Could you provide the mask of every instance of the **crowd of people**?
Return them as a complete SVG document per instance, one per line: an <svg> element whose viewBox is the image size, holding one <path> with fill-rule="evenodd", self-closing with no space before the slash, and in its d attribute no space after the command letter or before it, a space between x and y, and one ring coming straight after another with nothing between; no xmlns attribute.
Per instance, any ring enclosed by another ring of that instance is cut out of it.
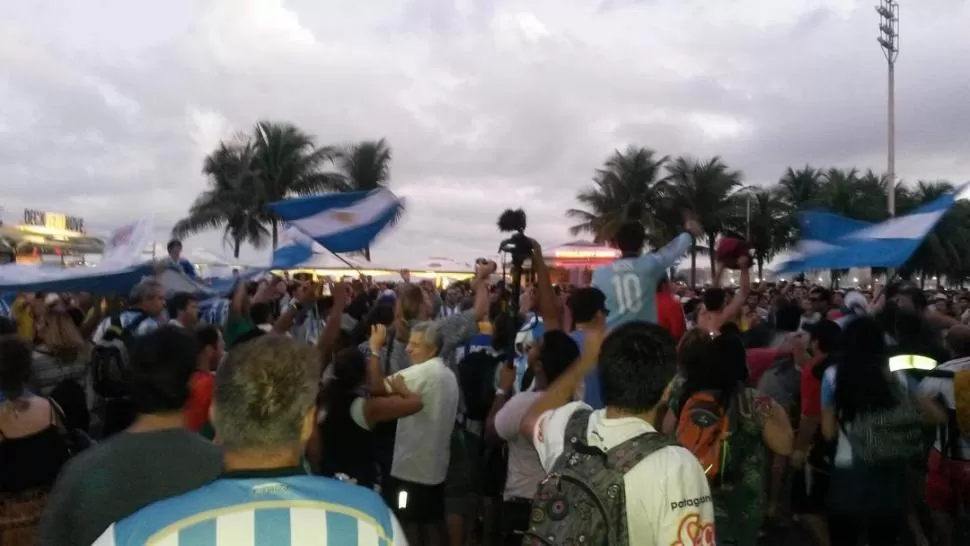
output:
<svg viewBox="0 0 970 546"><path fill-rule="evenodd" d="M819 545L961 545L970 493L970 297L927 293L908 283L844 292L802 283L752 283L747 255L725 258L710 287L696 291L665 276L701 234L697 221L688 217L684 233L656 252L643 254L645 231L636 221L622 224L613 242L623 256L593 273L591 287L554 286L537 243L519 300L504 280L495 282L495 263L478 261L473 279L440 290L428 281L379 283L364 279L321 284L278 277L236 284L224 323L200 320L198 300L191 293L168 294L157 280L143 280L124 298L97 299L85 294L18 294L9 319L0 317L0 543L5 546L222 545L442 545L583 544L663 546L755 545L781 531ZM719 286L727 268L741 270L736 290Z"/></svg>

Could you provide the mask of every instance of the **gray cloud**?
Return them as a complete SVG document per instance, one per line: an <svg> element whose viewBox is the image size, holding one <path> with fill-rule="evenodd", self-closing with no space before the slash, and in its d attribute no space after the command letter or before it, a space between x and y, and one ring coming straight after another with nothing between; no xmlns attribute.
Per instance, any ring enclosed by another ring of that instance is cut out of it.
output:
<svg viewBox="0 0 970 546"><path fill-rule="evenodd" d="M433 255L466 260L493 252L500 238L493 223L503 208L522 205L530 214L530 231L548 247L569 240L564 212L608 153L634 142L667 154L720 155L752 183L772 183L788 165L816 164L881 169L885 162L885 65L875 40L877 21L870 2L843 0L714 3L694 0L584 2L580 0L425 0L372 2L253 0L102 2L96 7L49 0L0 6L0 122L0 174L4 208L38 207L87 216L91 226L108 227L139 215L154 214L161 237L205 184L199 172L203 156L218 142L264 118L290 120L317 135L321 144L385 136L394 147L393 188L409 200L408 218L374 248L376 262L409 265ZM970 41L961 26L970 14L969 4L955 0L928 0L902 6L902 51L897 69L898 131L897 172L904 178L967 178L970 68L964 60ZM220 234L207 234L187 244L219 249ZM264 255L247 250L248 261L264 261Z"/></svg>

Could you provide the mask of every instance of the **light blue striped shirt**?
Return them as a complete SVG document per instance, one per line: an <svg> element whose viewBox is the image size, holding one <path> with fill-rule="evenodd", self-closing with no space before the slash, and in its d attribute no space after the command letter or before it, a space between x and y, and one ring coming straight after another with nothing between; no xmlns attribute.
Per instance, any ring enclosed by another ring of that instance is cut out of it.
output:
<svg viewBox="0 0 970 546"><path fill-rule="evenodd" d="M186 494L157 502L114 524L106 530L92 546L407 546L407 541L396 518L380 497L373 491L354 485L327 478L305 475L242 477L228 476Z"/></svg>

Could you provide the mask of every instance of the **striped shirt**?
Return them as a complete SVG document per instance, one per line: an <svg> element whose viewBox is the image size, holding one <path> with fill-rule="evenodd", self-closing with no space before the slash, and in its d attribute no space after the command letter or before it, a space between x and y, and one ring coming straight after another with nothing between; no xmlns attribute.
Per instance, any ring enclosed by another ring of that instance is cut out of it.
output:
<svg viewBox="0 0 970 546"><path fill-rule="evenodd" d="M396 518L377 493L358 486L327 478L297 474L297 469L254 473L229 473L219 480L186 494L157 502L110 526L92 546L373 546L407 546L407 541Z"/></svg>

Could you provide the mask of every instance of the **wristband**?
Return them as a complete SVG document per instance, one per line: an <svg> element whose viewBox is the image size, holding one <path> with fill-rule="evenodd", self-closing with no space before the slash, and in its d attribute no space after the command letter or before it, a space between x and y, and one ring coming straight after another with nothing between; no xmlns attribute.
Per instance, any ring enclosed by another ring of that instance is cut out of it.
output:
<svg viewBox="0 0 970 546"><path fill-rule="evenodd" d="M503 396L503 397L507 396L508 393L504 390L500 388L498 389L496 389L495 394L497 396Z"/></svg>

